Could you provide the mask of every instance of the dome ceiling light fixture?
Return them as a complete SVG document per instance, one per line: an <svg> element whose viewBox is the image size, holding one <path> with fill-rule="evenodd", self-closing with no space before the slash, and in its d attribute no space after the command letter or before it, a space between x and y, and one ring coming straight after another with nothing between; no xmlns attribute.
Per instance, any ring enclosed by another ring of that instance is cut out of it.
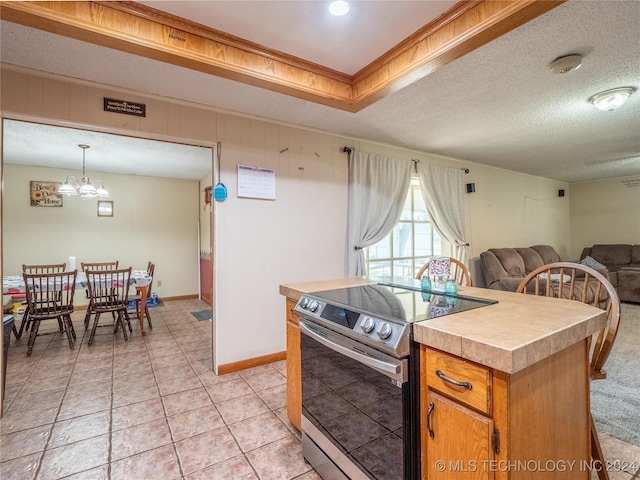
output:
<svg viewBox="0 0 640 480"><path fill-rule="evenodd" d="M612 111L618 108L624 104L630 96L632 94L637 90L633 87L621 87L594 94L588 101L601 111Z"/></svg>
<svg viewBox="0 0 640 480"><path fill-rule="evenodd" d="M334 0L329 6L329 10L332 15L337 16L342 16L349 12L350 6L348 2L344 0Z"/></svg>
<svg viewBox="0 0 640 480"><path fill-rule="evenodd" d="M564 74L569 73L578 69L582 64L582 56L578 54L569 54L571 55L562 56L557 58L551 62L549 66L551 71L556 74Z"/></svg>

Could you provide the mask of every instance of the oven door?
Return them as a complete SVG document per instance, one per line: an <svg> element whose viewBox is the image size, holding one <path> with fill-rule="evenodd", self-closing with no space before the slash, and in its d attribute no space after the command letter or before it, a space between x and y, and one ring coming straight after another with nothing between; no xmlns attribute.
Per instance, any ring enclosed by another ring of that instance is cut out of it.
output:
<svg viewBox="0 0 640 480"><path fill-rule="evenodd" d="M306 319L300 321L301 341L302 389L302 438L304 455L323 479L362 479L391 480L408 479L412 454L410 402L408 378L409 370L408 359L396 359Z"/></svg>

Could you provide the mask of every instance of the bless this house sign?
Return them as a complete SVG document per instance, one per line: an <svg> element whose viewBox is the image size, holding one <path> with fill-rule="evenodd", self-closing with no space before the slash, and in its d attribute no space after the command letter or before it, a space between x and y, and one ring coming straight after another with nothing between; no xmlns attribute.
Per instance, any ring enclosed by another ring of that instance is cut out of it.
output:
<svg viewBox="0 0 640 480"><path fill-rule="evenodd" d="M60 182L30 181L30 205L38 207L63 207L63 197L56 192L61 183Z"/></svg>
<svg viewBox="0 0 640 480"><path fill-rule="evenodd" d="M146 117L146 104L139 103L103 97L104 103L104 111L123 114L131 115L139 117Z"/></svg>

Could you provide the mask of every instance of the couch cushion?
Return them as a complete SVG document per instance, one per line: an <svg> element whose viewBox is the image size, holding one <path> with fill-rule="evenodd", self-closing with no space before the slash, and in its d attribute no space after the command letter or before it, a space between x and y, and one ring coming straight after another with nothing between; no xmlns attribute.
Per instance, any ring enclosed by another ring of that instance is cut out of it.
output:
<svg viewBox="0 0 640 480"><path fill-rule="evenodd" d="M635 265L640 265L640 245L633 245L632 248L631 263Z"/></svg>
<svg viewBox="0 0 640 480"><path fill-rule="evenodd" d="M552 246L546 245L535 245L530 248L534 250L540 255L542 260L543 264L547 264L551 263L560 262L562 261L559 255Z"/></svg>
<svg viewBox="0 0 640 480"><path fill-rule="evenodd" d="M631 258L632 246L625 244L600 244L598 245L593 245L590 256L608 267L613 267L614 270L617 270L619 266L631 264Z"/></svg>
<svg viewBox="0 0 640 480"><path fill-rule="evenodd" d="M500 248L498 249L489 249L498 259L509 277L525 277L525 262L516 249L512 248Z"/></svg>
<svg viewBox="0 0 640 480"><path fill-rule="evenodd" d="M530 272L539 267L545 264L545 263L537 251L532 248L516 248L515 250L519 253L523 260L524 261L525 275Z"/></svg>

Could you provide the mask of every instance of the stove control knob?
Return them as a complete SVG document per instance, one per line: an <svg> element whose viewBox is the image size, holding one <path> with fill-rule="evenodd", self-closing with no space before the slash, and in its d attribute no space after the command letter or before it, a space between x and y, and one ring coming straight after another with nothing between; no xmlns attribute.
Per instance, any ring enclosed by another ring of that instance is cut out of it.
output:
<svg viewBox="0 0 640 480"><path fill-rule="evenodd" d="M370 333L374 330L375 326L375 323L372 317L365 317L361 325L362 330L366 333Z"/></svg>
<svg viewBox="0 0 640 480"><path fill-rule="evenodd" d="M313 300L309 305L308 309L312 312L317 312L320 306L319 302Z"/></svg>
<svg viewBox="0 0 640 480"><path fill-rule="evenodd" d="M383 323L379 331L378 330L378 335L381 339L385 340L389 338L392 335L393 331L391 327L388 323Z"/></svg>
<svg viewBox="0 0 640 480"><path fill-rule="evenodd" d="M309 300L307 297L303 297L300 302L300 307L303 309L307 309L309 305Z"/></svg>

